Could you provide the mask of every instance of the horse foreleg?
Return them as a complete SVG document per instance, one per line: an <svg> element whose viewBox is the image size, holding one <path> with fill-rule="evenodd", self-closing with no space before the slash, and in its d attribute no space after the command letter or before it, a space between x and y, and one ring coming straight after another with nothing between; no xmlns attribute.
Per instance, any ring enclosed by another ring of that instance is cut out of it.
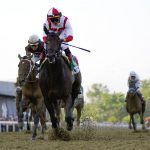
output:
<svg viewBox="0 0 150 150"><path fill-rule="evenodd" d="M20 103L22 99L22 91L21 87L18 86L16 89L16 110L18 115L19 115L20 105Z"/></svg>
<svg viewBox="0 0 150 150"><path fill-rule="evenodd" d="M61 109L59 101L54 104L55 108L56 118L57 116L58 127L60 127L60 119L61 121L60 117L61 113Z"/></svg>
<svg viewBox="0 0 150 150"><path fill-rule="evenodd" d="M39 122L39 111L36 111L38 110L34 107L32 107L33 118L34 120L34 124L32 132L32 140L36 140L35 139L37 135L37 130Z"/></svg>
<svg viewBox="0 0 150 150"><path fill-rule="evenodd" d="M26 112L26 116L27 126L27 131L30 131L31 130L30 125L30 116L29 115L31 110L29 108Z"/></svg>
<svg viewBox="0 0 150 150"><path fill-rule="evenodd" d="M40 121L42 128L41 132L42 136L42 139L44 139L45 128L46 129L47 128L46 125L46 111L45 106L42 107L44 107L40 113Z"/></svg>
<svg viewBox="0 0 150 150"><path fill-rule="evenodd" d="M136 125L134 119L134 115L132 114L130 114L131 119L134 131L136 131Z"/></svg>
<svg viewBox="0 0 150 150"><path fill-rule="evenodd" d="M130 116L129 125L129 129L132 129L132 123L131 118Z"/></svg>
<svg viewBox="0 0 150 150"><path fill-rule="evenodd" d="M23 130L24 123L23 120L23 107L22 109L23 105L22 107L22 101L19 102L19 106L18 119L18 126L19 130Z"/></svg>
<svg viewBox="0 0 150 150"><path fill-rule="evenodd" d="M49 112L52 125L52 128L58 128L59 127L57 117L55 113L55 111L54 107L52 103L47 100L49 99L44 99L45 104L48 111Z"/></svg>

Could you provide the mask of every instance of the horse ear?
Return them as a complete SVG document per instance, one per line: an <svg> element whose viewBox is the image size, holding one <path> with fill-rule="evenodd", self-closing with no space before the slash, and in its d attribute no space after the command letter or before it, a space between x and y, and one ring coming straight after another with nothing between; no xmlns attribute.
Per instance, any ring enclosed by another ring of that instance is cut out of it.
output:
<svg viewBox="0 0 150 150"><path fill-rule="evenodd" d="M22 58L20 54L18 54L18 57L21 61Z"/></svg>

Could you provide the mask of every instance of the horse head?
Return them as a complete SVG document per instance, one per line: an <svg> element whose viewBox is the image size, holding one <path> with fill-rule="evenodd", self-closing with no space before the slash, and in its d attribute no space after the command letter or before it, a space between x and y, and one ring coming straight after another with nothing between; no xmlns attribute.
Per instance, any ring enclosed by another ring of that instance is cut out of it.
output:
<svg viewBox="0 0 150 150"><path fill-rule="evenodd" d="M130 97L130 98L134 96L135 96L136 92L136 89L135 88L131 88L129 89L127 95L128 93L128 97Z"/></svg>
<svg viewBox="0 0 150 150"><path fill-rule="evenodd" d="M46 55L49 61L49 63L54 63L56 59L60 58L61 54L62 54L61 49L61 41L59 37L59 34L53 32L49 32L47 35L46 46L47 55Z"/></svg>
<svg viewBox="0 0 150 150"><path fill-rule="evenodd" d="M31 78L31 73L33 76L33 73L35 77L37 73L34 71L32 71L36 69L34 69L35 67L35 66L31 59L32 58L27 56L21 57L19 54L18 57L20 60L20 61L18 65L18 76L17 80L20 85L22 85L30 76Z"/></svg>

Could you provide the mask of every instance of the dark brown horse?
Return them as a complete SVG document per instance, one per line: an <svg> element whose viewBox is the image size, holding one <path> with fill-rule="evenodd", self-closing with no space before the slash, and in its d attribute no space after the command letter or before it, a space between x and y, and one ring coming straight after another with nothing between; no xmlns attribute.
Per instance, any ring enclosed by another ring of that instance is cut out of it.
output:
<svg viewBox="0 0 150 150"><path fill-rule="evenodd" d="M51 120L53 129L57 129L59 126L59 121L57 117L56 109L60 107L59 102L60 98L64 102L65 106L65 120L67 124L67 130L72 130L73 126L72 108L73 106L74 101L78 94L80 90L81 82L81 75L80 71L77 75L73 75L71 70L66 62L62 56L61 43L61 41L58 34L51 32L52 33L47 32L46 51L47 51L46 58L46 59L40 72L40 76L39 81L40 79L40 85L44 98L45 104L50 115Z"/></svg>
<svg viewBox="0 0 150 150"><path fill-rule="evenodd" d="M36 69L35 65L30 58L22 58L20 55L18 56L20 60L18 67L18 83L20 84L22 92L22 98L20 102L19 103L19 107L16 108L19 108L18 117L18 122L20 126L22 125L23 117L23 112L30 107L32 111L32 113L34 120L34 126L32 136L33 141L36 137L37 133L36 131L39 123L39 118L41 123L42 129L42 136L44 139L44 131L46 126L45 121L45 108L43 96L39 85L39 81L36 77L37 73L37 69Z"/></svg>
<svg viewBox="0 0 150 150"><path fill-rule="evenodd" d="M142 104L140 99L135 89L134 88L130 88L127 94L127 102L126 107L127 111L129 114L130 115L129 128L132 128L132 126L133 124L133 127L134 131L138 130L136 128L136 124L134 119L134 115L137 114L139 114L140 118L140 122L142 125L142 129L145 129L144 119L143 118L145 110L145 105ZM132 125L131 124L132 122Z"/></svg>

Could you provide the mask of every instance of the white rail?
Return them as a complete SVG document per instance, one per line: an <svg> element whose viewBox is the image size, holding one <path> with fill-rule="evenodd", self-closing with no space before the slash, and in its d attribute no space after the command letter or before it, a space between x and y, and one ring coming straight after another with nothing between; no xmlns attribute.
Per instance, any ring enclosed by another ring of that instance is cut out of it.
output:
<svg viewBox="0 0 150 150"><path fill-rule="evenodd" d="M11 131L14 132L18 130L18 123L15 121L0 121L0 132L7 132Z"/></svg>
<svg viewBox="0 0 150 150"><path fill-rule="evenodd" d="M18 122L16 121L0 121L0 132L18 132L19 131L18 126ZM27 128L27 124L25 121L24 124L23 130L26 130ZM31 131L34 125L34 123L32 122L30 122ZM49 126L52 124L49 122L46 123L48 127ZM40 123L39 125L39 129L41 127Z"/></svg>

